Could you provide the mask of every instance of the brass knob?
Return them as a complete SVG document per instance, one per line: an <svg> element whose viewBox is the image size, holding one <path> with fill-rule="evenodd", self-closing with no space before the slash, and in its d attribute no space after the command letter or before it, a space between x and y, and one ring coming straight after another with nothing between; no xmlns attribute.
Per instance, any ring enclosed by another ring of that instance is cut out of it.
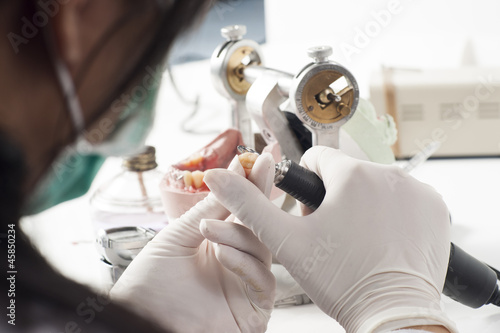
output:
<svg viewBox="0 0 500 333"><path fill-rule="evenodd" d="M344 117L348 116L351 110L349 106L343 103L339 103L338 107L337 105L337 110L341 116L342 115Z"/></svg>
<svg viewBox="0 0 500 333"><path fill-rule="evenodd" d="M154 147L150 146L146 146L145 151L136 155L125 158L122 163L123 168L129 171L137 172L141 172L151 170L157 167L156 158L156 151Z"/></svg>

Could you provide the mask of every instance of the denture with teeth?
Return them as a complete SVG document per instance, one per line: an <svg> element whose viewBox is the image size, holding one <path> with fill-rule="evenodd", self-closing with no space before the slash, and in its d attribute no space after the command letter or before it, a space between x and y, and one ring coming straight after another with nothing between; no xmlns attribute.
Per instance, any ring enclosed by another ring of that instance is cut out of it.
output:
<svg viewBox="0 0 500 333"><path fill-rule="evenodd" d="M205 171L215 168L227 168L234 157L237 153L237 146L243 144L243 140L239 131L232 129L228 129L208 144L187 158L169 167L160 185L160 190L165 211L169 219L179 217L207 195L210 192L203 180ZM248 174L250 170L245 169Z"/></svg>

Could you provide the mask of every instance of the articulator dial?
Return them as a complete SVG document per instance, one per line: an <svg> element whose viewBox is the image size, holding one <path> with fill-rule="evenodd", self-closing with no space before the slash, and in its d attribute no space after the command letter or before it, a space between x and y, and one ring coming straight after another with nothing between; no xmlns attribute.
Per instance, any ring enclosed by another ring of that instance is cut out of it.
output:
<svg viewBox="0 0 500 333"><path fill-rule="evenodd" d="M298 117L313 134L313 145L323 145L338 148L339 144L338 140L340 127L348 121L355 112L359 99L359 90L356 80L346 68L327 59L333 53L330 47L321 46L308 49L308 56L314 59L313 63L307 65L294 79L290 92L290 100L294 102L295 112Z"/></svg>
<svg viewBox="0 0 500 333"><path fill-rule="evenodd" d="M212 57L211 66L212 79L215 87L219 93L230 100L232 105L232 126L240 130L243 136L244 142L248 145L254 145L254 140L251 122L251 118L246 109L245 102L245 98L251 84L244 79L244 72L246 67L253 66L260 66L261 62L260 47L256 42L242 38L246 33L246 27L239 25L225 27L221 29L221 34L226 40L223 44L219 45L214 52Z"/></svg>
<svg viewBox="0 0 500 333"><path fill-rule="evenodd" d="M246 29L242 26L230 26L222 29L222 34L227 40L216 49L212 57L212 79L218 91L232 102L233 110L233 126L241 131L246 145L250 146L254 144L251 123L252 118L258 126L264 139L268 144L278 141L282 151L287 158L298 162L303 153L303 149L297 138L291 129L285 112L293 113L312 134L312 145L322 145L339 148L339 129L354 115L359 99L359 90L356 80L346 68L330 60L332 49L326 45L308 49L308 54L314 61L308 64L296 75L264 67L260 47L254 41L242 39Z"/></svg>

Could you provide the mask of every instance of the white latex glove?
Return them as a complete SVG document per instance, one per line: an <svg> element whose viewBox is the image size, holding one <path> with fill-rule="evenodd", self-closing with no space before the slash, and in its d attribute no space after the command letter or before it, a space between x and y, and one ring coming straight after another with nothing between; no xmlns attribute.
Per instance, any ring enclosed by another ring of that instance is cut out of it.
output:
<svg viewBox="0 0 500 333"><path fill-rule="evenodd" d="M206 198L159 233L140 253L129 266L111 291L111 298L125 302L142 315L151 318L166 328L175 332L262 332L266 329L274 301L275 279L270 271L271 263L271 255L269 251L248 228L240 224L224 221L230 214L210 193ZM257 191L264 196L269 195L274 175L274 162L270 154L264 154L258 158L248 180L255 182ZM241 175L245 174L236 156L229 168Z"/></svg>
<svg viewBox="0 0 500 333"><path fill-rule="evenodd" d="M302 164L319 175L324 182L326 190L324 201L316 211L306 216L292 216L280 210L269 202L253 185L243 178L225 170L210 171L205 178L205 182L219 201L258 236L303 288L310 298L326 313L337 320L349 332L386 332L393 329L423 325L443 325L453 332L454 326L440 309L440 297L446 274L450 247L448 210L441 197L431 187L416 180L395 166L387 166L353 159L338 150L324 147L315 147L306 152L302 160Z"/></svg>

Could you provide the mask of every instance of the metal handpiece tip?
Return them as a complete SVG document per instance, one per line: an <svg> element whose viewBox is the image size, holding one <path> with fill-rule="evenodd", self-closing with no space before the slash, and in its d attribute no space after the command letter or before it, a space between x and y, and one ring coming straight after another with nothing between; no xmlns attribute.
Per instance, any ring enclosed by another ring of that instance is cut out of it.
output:
<svg viewBox="0 0 500 333"><path fill-rule="evenodd" d="M249 152L252 153L258 154L257 151L256 151L253 149L242 145L238 145L237 148L237 150L241 153Z"/></svg>

